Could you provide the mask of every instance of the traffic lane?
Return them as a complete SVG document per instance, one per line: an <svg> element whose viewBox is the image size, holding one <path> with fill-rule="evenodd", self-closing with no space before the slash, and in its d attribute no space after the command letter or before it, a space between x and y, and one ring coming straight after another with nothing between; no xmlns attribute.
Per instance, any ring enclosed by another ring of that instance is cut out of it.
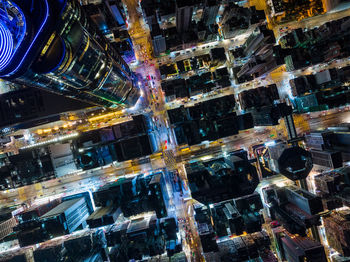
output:
<svg viewBox="0 0 350 262"><path fill-rule="evenodd" d="M278 35L280 34L280 29L287 27L291 30L299 28L312 28L328 22L334 20L340 19L347 16L350 16L350 9L339 11L335 13L330 13L328 12L322 15L320 15L301 20L302 21L293 21L277 25L274 25L273 27L277 36Z"/></svg>
<svg viewBox="0 0 350 262"><path fill-rule="evenodd" d="M87 184L89 184L97 178L101 177L101 174L94 174L87 177L82 177L82 175L75 176L74 178L70 177L68 181L57 179L47 181L40 183L42 186L43 197L45 197L57 195L67 193L73 188L81 188ZM24 187L23 187L12 190L9 193L3 192L0 193L0 201L1 205L11 205L20 200L20 196L19 189L22 193L28 202L34 199L40 199L41 197L37 195L38 191L35 189L35 185L29 185Z"/></svg>
<svg viewBox="0 0 350 262"><path fill-rule="evenodd" d="M40 183L42 186L44 191L45 189L50 190L57 189L62 186L66 184L71 182L75 182L81 180L85 175L85 178L89 178L96 175L96 176L100 176L102 172L98 171L94 171L96 172L77 172L76 174L68 175L64 177L53 179L48 181L44 181ZM35 184L31 185L28 185L23 187L2 191L0 193L0 202L4 200L6 201L10 198L18 198L19 194L19 192L18 191L23 189L26 192L31 192L35 186ZM108 169L109 168L104 169L107 171ZM31 197L35 197L34 195Z"/></svg>
<svg viewBox="0 0 350 262"><path fill-rule="evenodd" d="M179 201L178 206L181 207L177 209L177 217L179 221L180 230L185 236L185 240L187 244L190 248L189 253L188 255L191 257L191 261L200 261L201 257L202 257L201 252L202 248L201 247L201 242L195 225L194 220L193 214L188 212L188 211L191 205L192 207L192 200L184 201L182 197ZM195 255L193 258L192 254L192 251L194 250ZM197 258L199 260L194 260Z"/></svg>
<svg viewBox="0 0 350 262"><path fill-rule="evenodd" d="M177 151L176 157L179 163L187 161L196 158L202 157L211 154L219 154L226 151L227 152L239 149L243 146L247 147L248 150L251 145L262 143L266 141L271 140L270 135L270 131L267 129L260 131L255 131L248 133L243 132L238 135L226 138L225 137L223 142L218 145L210 145L207 147L192 151L191 150L187 153L181 153L181 151ZM311 130L314 130L320 128L324 129L332 125L338 124L342 122L350 122L350 112L349 111L345 112L341 112L327 115L322 115L317 118L310 119L309 122Z"/></svg>
<svg viewBox="0 0 350 262"><path fill-rule="evenodd" d="M250 134L243 133L239 136L230 138L226 138L226 142L219 143L218 145L210 145L207 147L201 148L194 151L190 151L184 154L182 153L176 155L176 160L177 158L178 163L186 162L192 159L203 157L209 155L221 154L224 152L228 152L240 149L244 146L248 148L250 145L258 144L263 142L267 139L271 140L268 131L265 131L261 134L254 133Z"/></svg>
<svg viewBox="0 0 350 262"><path fill-rule="evenodd" d="M185 161L207 155L209 153L214 154L218 154L224 151L239 149L240 146L260 143L268 138L268 130L265 130L263 134L249 134L243 133L238 136L230 138L225 138L226 142L220 145L214 146L209 146L209 148L204 148L200 150L187 152L187 154L177 153L177 158L180 157L179 162ZM66 192L62 188L64 185L67 189L72 186L76 186L77 182L83 179L87 179L94 177L100 177L105 178L114 173L118 173L118 170L110 167L106 167L106 168L94 171L85 172L81 174L68 176L60 179L60 178L53 180L42 182L44 193L48 190L52 192L55 191L61 193ZM335 125L342 122L350 122L350 112L341 112L330 114L322 115L316 118L312 118L308 120L311 130L314 130L320 128L324 129L332 125ZM0 192L0 203L4 203L10 198L13 200L18 198L18 188L5 193L4 191ZM127 169L131 173L133 170L129 163L125 163L118 169L121 170ZM165 133L166 129L164 127L163 132ZM253 136L255 140L251 140ZM166 136L164 134L163 140Z"/></svg>
<svg viewBox="0 0 350 262"><path fill-rule="evenodd" d="M240 93L240 92L256 88L262 85L266 85L275 84L281 89L285 83L286 79L288 81L293 78L312 74L326 70L338 67L343 67L349 65L349 58L344 58L346 59L341 59L337 60L330 64L326 63L316 65L301 69L293 71L287 72L287 71L271 76L271 72L266 75L253 80L242 83L235 86L234 91L236 93ZM288 89L290 90L290 86ZM289 85L289 83L286 84Z"/></svg>
<svg viewBox="0 0 350 262"><path fill-rule="evenodd" d="M134 175L138 173L144 173L163 168L166 166L158 161L157 161L155 166L153 163L131 166L129 164L116 168L105 168L95 171L87 171L82 174L58 178L48 181L42 182L43 197L53 196L75 192L85 191L90 189L95 190L99 187L112 181L122 176ZM19 188L7 191L0 191L0 206L10 206L14 204L18 204L20 197ZM35 184L22 187L21 188L28 200L37 199L42 198L36 194L39 192L35 189Z"/></svg>
<svg viewBox="0 0 350 262"><path fill-rule="evenodd" d="M159 121L159 126L158 130L163 140L168 136L167 131L161 128L165 126L165 114L158 112L163 109L164 105L164 100L160 88L160 84L155 80L156 85L155 89L145 88L147 98L150 102L150 106L153 112L153 115L158 117ZM157 75L157 70L155 66L147 66L144 64L137 68L137 70L144 78L150 75ZM154 61L150 54L150 52L146 52L146 54L140 49L136 51L138 52L140 57L144 57L148 61ZM144 40L145 39L149 39L150 36L148 31L147 30L143 31L142 30L142 34L143 35L139 34L140 39ZM134 30L131 25L130 30ZM134 8L133 11L138 12ZM150 41L146 41L148 45ZM153 91L155 94L153 95ZM136 40L138 39L133 39ZM154 80L149 80L152 81Z"/></svg>
<svg viewBox="0 0 350 262"><path fill-rule="evenodd" d="M169 55L159 58L156 60L160 63L173 63L182 60L191 58L194 56L198 56L202 55L207 54L209 53L210 49L214 48L223 47L227 49L231 47L235 47L243 45L252 32L253 32L255 28L254 26L247 30L249 31L229 39L221 40L223 41L215 41L199 45L193 48L189 48L182 51L186 53L184 53L174 57L172 57Z"/></svg>
<svg viewBox="0 0 350 262"><path fill-rule="evenodd" d="M349 111L346 111L342 112L335 112L331 114L327 114L327 111L325 115L321 112L320 111L320 115L313 118L309 118L308 120L311 130L315 130L320 128L324 129L330 126L335 125L341 123L350 123L350 113Z"/></svg>
<svg viewBox="0 0 350 262"><path fill-rule="evenodd" d="M151 75L156 77L155 82L155 89L151 90L150 88L146 88L147 97L151 103L151 107L153 111L153 115L157 118L158 126L157 130L159 133L160 140L168 140L168 134L169 130L166 127L166 123L167 115L164 109L164 102L165 100L162 92L161 87L158 76L157 69L156 61L152 57L150 53L147 48L146 53L140 51L142 50L137 50L138 55L148 61L148 64L152 63L156 66L148 66L147 68L145 64L141 65L137 70L144 78ZM184 206L184 202L178 203L178 201L182 201L182 197L181 200L175 197L175 205L177 214L180 218L181 216L187 217L185 213ZM150 37L149 32L145 31L146 32L145 37L149 41ZM200 253L198 249L192 246L191 245L191 249L196 251L196 253ZM133 39L134 42L140 43L138 39ZM188 251L187 249L187 255L190 255ZM154 81L151 78L150 81ZM152 90L156 90L155 92ZM135 11L135 9L132 10Z"/></svg>

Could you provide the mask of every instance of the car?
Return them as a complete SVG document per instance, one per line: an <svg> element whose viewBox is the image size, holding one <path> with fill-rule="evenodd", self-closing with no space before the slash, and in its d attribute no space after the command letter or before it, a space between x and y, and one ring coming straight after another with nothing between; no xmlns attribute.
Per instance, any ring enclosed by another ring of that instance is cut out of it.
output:
<svg viewBox="0 0 350 262"><path fill-rule="evenodd" d="M274 222L273 220L270 224L272 228L276 228L276 227L280 226L280 224L276 219Z"/></svg>

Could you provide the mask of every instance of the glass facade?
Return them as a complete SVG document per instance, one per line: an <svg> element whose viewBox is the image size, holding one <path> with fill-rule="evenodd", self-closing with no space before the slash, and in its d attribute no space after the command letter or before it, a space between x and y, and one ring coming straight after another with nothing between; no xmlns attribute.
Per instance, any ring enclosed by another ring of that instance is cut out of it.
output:
<svg viewBox="0 0 350 262"><path fill-rule="evenodd" d="M0 71L0 77L16 82L41 88L73 98L94 104L108 107L115 106L121 106L125 107L132 106L136 103L139 96L139 91L135 84L135 76L121 57L109 44L107 40L99 32L91 21L86 17L78 3L74 0L62 1L33 1L37 15L37 17L32 17L28 4L18 1L9 1L7 8L14 2L12 7L27 14L21 21L27 21L31 26L27 33L22 42L20 48L29 50L24 64L18 63L21 53L12 52L9 64L18 68L11 72L6 67ZM5 24L7 16L0 16L1 24ZM1 51L0 57L8 58L8 54ZM6 14L6 5L4 5L1 13ZM15 30L9 30L14 34Z"/></svg>

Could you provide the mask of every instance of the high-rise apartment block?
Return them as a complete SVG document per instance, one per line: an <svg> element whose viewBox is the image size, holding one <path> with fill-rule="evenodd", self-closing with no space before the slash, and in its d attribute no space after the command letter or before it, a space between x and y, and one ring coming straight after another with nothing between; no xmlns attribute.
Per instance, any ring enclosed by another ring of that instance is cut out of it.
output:
<svg viewBox="0 0 350 262"><path fill-rule="evenodd" d="M22 84L36 87L94 104L107 107L124 106L133 106L139 98L139 92L135 84L136 77L122 58L99 31L93 22L86 16L78 2L74 0L62 1L57 0L29 1L5 1L1 8L0 33L1 42L4 46L0 50L0 78Z"/></svg>

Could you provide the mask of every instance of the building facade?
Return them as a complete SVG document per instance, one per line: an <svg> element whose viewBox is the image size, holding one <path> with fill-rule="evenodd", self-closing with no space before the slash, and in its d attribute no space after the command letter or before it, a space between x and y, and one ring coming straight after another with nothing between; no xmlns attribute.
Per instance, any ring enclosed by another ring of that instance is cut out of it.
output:
<svg viewBox="0 0 350 262"><path fill-rule="evenodd" d="M205 3L205 7L204 7L202 16L203 22L207 25L211 25L215 23L216 21L216 17L217 17L220 5L218 4L216 0L207 0Z"/></svg>
<svg viewBox="0 0 350 262"><path fill-rule="evenodd" d="M190 29L194 7L194 5L190 2L192 1L177 0L176 3L176 28L178 33L183 33L189 31Z"/></svg>
<svg viewBox="0 0 350 262"><path fill-rule="evenodd" d="M59 0L51 1L23 1L15 0L6 2L0 10L2 14L0 19L0 36L4 46L0 52L0 78L18 83L37 87L100 106L111 107L123 106L124 107L133 106L139 98L139 91L136 86L136 77L122 58L110 45L106 39L98 30L89 18L85 15L77 1L73 0L63 1Z"/></svg>

